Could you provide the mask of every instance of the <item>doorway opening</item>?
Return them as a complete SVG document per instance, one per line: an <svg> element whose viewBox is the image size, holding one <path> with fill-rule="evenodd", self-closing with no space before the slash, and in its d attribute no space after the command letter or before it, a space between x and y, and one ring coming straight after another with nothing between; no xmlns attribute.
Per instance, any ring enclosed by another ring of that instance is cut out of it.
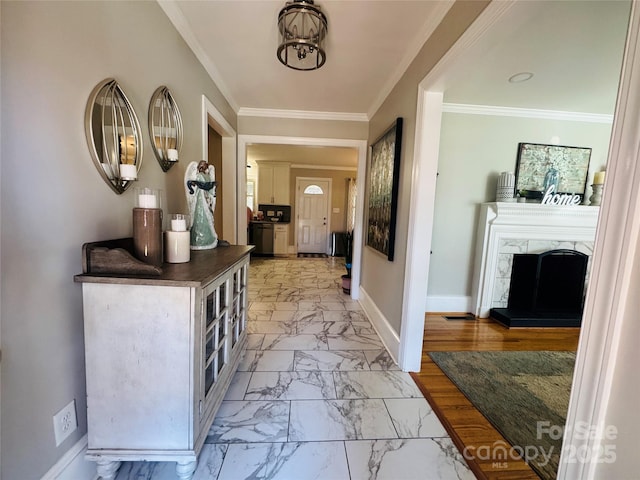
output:
<svg viewBox="0 0 640 480"><path fill-rule="evenodd" d="M234 244L241 244L238 228L246 222L246 214L245 199L237 195L238 189L236 179L240 174L237 159L236 133L234 129L207 97L202 95L202 142L201 159L206 159L210 164L214 165L217 185L216 190L216 208L214 212L214 225L219 238ZM246 173L242 171L241 177L245 178Z"/></svg>
<svg viewBox="0 0 640 480"><path fill-rule="evenodd" d="M213 165L217 176L223 179L224 175L224 167L222 159L222 136L208 124L208 154L207 159L209 164ZM217 182L215 187L216 197L216 207L214 211L214 224L216 232L219 238L226 238L224 228L224 188L225 186L223 182Z"/></svg>

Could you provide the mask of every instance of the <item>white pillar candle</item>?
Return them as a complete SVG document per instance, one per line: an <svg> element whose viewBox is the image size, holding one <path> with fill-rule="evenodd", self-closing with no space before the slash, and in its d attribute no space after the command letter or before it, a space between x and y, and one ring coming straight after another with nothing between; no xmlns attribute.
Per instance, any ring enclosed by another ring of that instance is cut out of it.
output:
<svg viewBox="0 0 640 480"><path fill-rule="evenodd" d="M599 172L595 172L594 175L593 183L596 184L602 184L604 183L605 175L605 171L601 171Z"/></svg>
<svg viewBox="0 0 640 480"><path fill-rule="evenodd" d="M177 149L167 149L167 159L170 161L178 161L178 153Z"/></svg>
<svg viewBox="0 0 640 480"><path fill-rule="evenodd" d="M190 261L190 231L167 231L165 234L165 261L169 263L185 263Z"/></svg>
<svg viewBox="0 0 640 480"><path fill-rule="evenodd" d="M140 194L138 197L138 202L139 208L157 208L157 205L156 196L152 194Z"/></svg>
<svg viewBox="0 0 640 480"><path fill-rule="evenodd" d="M135 165L125 164L120 164L119 168L120 172L120 179L125 180L133 180L137 179L137 170Z"/></svg>
<svg viewBox="0 0 640 480"><path fill-rule="evenodd" d="M186 220L183 218L175 218L171 219L171 231L179 232L182 231L186 231Z"/></svg>

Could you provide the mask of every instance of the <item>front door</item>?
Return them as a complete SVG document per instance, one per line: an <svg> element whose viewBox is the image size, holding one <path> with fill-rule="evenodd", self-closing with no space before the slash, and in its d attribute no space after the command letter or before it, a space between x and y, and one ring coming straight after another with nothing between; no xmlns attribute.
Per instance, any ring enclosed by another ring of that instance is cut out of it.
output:
<svg viewBox="0 0 640 480"><path fill-rule="evenodd" d="M330 179L297 179L297 200L296 204L297 220L297 251L303 253L327 253L329 222L328 212L330 189Z"/></svg>

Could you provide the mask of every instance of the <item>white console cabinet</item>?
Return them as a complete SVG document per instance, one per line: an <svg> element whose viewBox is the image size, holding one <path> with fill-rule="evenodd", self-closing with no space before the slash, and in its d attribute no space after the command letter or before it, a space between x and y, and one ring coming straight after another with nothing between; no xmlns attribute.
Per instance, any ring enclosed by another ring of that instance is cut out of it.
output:
<svg viewBox="0 0 640 480"><path fill-rule="evenodd" d="M185 480L192 478L199 454L215 415L241 358L246 342L247 284L250 246L232 246L191 252L191 262L182 264L165 264L160 276L120 276L85 273L74 278L82 284L84 318L87 398L88 446L86 458L97 462L99 475L105 480L114 479L121 461L176 461L178 478Z"/></svg>

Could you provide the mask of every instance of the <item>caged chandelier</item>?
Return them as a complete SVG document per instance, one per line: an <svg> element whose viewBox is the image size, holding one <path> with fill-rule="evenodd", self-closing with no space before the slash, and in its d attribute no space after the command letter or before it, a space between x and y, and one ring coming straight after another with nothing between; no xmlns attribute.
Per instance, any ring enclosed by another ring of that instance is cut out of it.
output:
<svg viewBox="0 0 640 480"><path fill-rule="evenodd" d="M315 5L313 0L294 0L286 3L285 7L280 11L278 19L278 27L280 34L280 43L277 50L277 56L281 63L295 70L314 70L319 68L326 62L326 56L324 45L327 29L327 18L321 11L320 7Z"/></svg>

